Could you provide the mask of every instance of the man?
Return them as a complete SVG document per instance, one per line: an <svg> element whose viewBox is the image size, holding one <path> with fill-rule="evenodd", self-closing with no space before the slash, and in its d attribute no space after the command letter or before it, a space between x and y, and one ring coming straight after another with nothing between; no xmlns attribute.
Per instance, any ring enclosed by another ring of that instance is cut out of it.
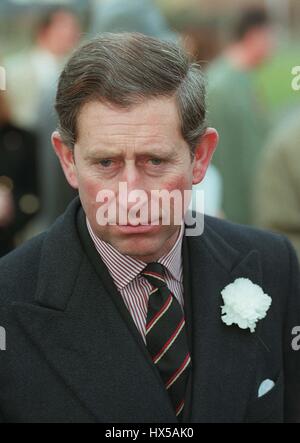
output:
<svg viewBox="0 0 300 443"><path fill-rule="evenodd" d="M295 329L300 323L299 271L294 253L286 238L207 217L203 235L190 235L183 221L188 202L181 208L170 198L170 223L163 223L167 210L162 202L158 211L152 210L152 200L146 200L133 217L137 202L129 197L142 192L151 198L155 190L181 195L202 180L216 146L218 137L216 131L205 124L205 91L202 73L176 45L138 34L103 34L76 51L64 69L59 82L56 103L59 120L59 131L53 134L52 141L68 182L79 191L79 196L50 229L0 261L0 324L5 334L5 350L0 353L0 409L3 422L134 422L138 423L296 421L300 420L300 357ZM233 298L246 297L235 311L227 296L231 291L241 282L243 287ZM138 218L150 206L152 216L142 222ZM121 195L120 184L127 186L128 198ZM101 211L107 205L107 223ZM180 223L175 224L173 216L180 214ZM109 212L114 200L118 210Z"/></svg>
<svg viewBox="0 0 300 443"><path fill-rule="evenodd" d="M12 120L22 127L32 130L37 134L38 150L37 160L39 167L38 183L41 195L39 216L34 219L28 226L26 232L23 233L23 237L28 238L48 228L52 223L66 208L70 201L74 198L75 194L66 182L56 157L51 147L51 135L57 124L53 110L53 106L58 78L66 58L78 43L80 36L80 25L77 17L72 9L57 6L48 8L39 19L36 31L34 47L29 50L10 56L5 62L8 80L8 96L12 112Z"/></svg>
<svg viewBox="0 0 300 443"><path fill-rule="evenodd" d="M91 23L89 33L93 36L101 32L139 32L150 36L157 37L166 40L177 41L177 35L170 30L168 23L155 1L151 0L130 0L126 2L122 0L104 0L100 2L96 0L92 0L91 5Z"/></svg>
<svg viewBox="0 0 300 443"><path fill-rule="evenodd" d="M23 50L6 58L4 64L7 74L7 85L9 104L11 108L13 122L19 126L31 130L39 130L39 124L38 113L42 97L47 94L56 83L66 58L79 42L80 34L80 25L74 12L65 7L56 7L46 8L46 12L39 19L34 37L34 46L28 50Z"/></svg>
<svg viewBox="0 0 300 443"><path fill-rule="evenodd" d="M253 206L253 212L257 225L285 234L289 239L297 252L298 258L300 261L300 147L299 143L300 135L299 121L300 115L300 109L297 109L287 116L279 126L273 131L262 156L257 176Z"/></svg>
<svg viewBox="0 0 300 443"><path fill-rule="evenodd" d="M263 103L256 87L254 73L268 58L272 52L273 42L273 31L268 17L263 10L255 8L243 12L235 29L233 40L218 59L213 62L208 71L209 91L208 95L209 115L209 123L218 129L220 137L220 145L213 161L223 178L223 207L225 215L229 220L239 223L249 224L253 222L251 215L251 201L253 185L253 175L257 166L259 154L264 146L268 125Z"/></svg>

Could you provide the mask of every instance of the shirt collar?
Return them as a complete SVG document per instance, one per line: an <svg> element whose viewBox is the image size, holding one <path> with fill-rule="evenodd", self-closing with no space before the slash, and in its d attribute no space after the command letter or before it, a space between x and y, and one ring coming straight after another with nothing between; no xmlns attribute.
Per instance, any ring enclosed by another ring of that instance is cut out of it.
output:
<svg viewBox="0 0 300 443"><path fill-rule="evenodd" d="M93 231L88 219L86 219L87 227L96 249L109 271L118 289L121 290L137 277L147 265L147 263L129 256L122 254L111 245L97 237ZM157 260L160 263L165 266L175 280L182 283L182 242L184 234L184 223L182 223L178 237L175 244L169 252Z"/></svg>

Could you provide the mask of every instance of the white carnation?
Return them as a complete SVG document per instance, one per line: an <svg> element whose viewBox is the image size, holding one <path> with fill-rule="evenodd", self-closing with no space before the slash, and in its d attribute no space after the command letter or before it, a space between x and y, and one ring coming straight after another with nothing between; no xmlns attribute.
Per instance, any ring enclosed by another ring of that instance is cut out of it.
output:
<svg viewBox="0 0 300 443"><path fill-rule="evenodd" d="M245 329L249 328L252 334L254 332L258 321L266 317L267 312L271 306L272 300L268 295L264 293L261 287L246 278L238 278L232 283L225 287L221 293L224 301L224 306L222 306L222 319L225 324L229 326L236 323L240 328Z"/></svg>

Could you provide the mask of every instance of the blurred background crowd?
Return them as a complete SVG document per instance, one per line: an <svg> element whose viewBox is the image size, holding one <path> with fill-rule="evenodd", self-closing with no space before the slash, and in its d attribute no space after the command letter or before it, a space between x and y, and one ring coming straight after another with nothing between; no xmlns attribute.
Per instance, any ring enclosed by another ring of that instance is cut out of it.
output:
<svg viewBox="0 0 300 443"><path fill-rule="evenodd" d="M205 210L208 214L225 218L240 223L258 226L283 233L289 237L300 254L300 78L295 78L295 67L300 66L300 0L51 0L0 0L0 256L5 254L30 237L48 228L76 194L66 183L51 145L50 137L57 124L53 106L57 81L63 65L70 53L82 42L100 32L135 31L181 43L206 72L208 88L208 123L217 129L220 135L219 146L204 182L194 188L205 190Z"/></svg>

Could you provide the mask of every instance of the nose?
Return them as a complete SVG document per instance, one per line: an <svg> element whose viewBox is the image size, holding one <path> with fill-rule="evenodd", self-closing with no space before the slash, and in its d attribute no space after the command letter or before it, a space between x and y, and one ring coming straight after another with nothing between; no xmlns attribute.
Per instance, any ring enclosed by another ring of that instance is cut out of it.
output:
<svg viewBox="0 0 300 443"><path fill-rule="evenodd" d="M130 160L125 163L125 164L121 178L122 181L127 183L128 194L131 191L143 189L142 177L141 176L141 171L139 171L134 161L135 160Z"/></svg>
<svg viewBox="0 0 300 443"><path fill-rule="evenodd" d="M120 210L125 211L129 211L138 204L140 208L148 207L148 193L146 192L146 188L142 170L139 169L133 160L129 160L125 163L120 179L121 181L126 183L126 193L120 192L119 196L119 200ZM119 188L120 190L120 183Z"/></svg>

